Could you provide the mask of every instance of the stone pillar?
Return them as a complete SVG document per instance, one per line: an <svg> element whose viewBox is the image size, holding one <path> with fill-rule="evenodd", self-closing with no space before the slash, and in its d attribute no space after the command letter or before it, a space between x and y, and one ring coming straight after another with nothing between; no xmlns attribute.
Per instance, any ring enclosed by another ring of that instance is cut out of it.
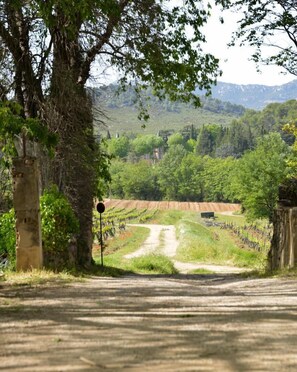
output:
<svg viewBox="0 0 297 372"><path fill-rule="evenodd" d="M42 267L43 262L41 232L40 211L39 199L40 193L40 182L38 162L35 158L26 156L22 158L17 158L13 160L13 200L16 217L16 267L18 271L22 270L26 271L34 268L38 269Z"/></svg>

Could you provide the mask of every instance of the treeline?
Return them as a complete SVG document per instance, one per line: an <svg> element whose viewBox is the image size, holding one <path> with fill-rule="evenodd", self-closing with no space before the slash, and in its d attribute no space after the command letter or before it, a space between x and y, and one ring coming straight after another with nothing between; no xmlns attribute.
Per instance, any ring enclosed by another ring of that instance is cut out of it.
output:
<svg viewBox="0 0 297 372"><path fill-rule="evenodd" d="M224 127L213 124L206 125L199 129L193 125L185 127L180 132L170 133L160 131L157 135L145 135L132 138L124 136L107 140L107 148L109 153L113 155L110 168L111 180L108 192L110 197L150 200L202 201L225 202L241 202L243 206L251 217L266 217L270 218L277 199L278 187L287 177L296 174L292 166L294 154L291 147L294 141L294 135L281 130L285 123L293 123L297 115L297 103L294 99L282 104L276 103L268 105L263 111L259 112L251 110L246 111L243 117L233 122L230 127Z"/></svg>
<svg viewBox="0 0 297 372"><path fill-rule="evenodd" d="M110 139L108 144L110 153L120 158L133 159L146 154L152 154L155 148L161 147L166 151L171 144L182 144L187 150L191 150L197 155L223 158L230 157L239 158L248 150L254 149L256 144L257 139L272 132L280 133L281 137L288 145L292 145L295 137L291 134L283 131L282 128L286 123L294 121L297 117L297 100L291 100L284 103L273 103L268 105L263 111L247 110L241 118L233 121L229 127L224 127L220 125L212 124L205 125L199 129L195 124L186 126L177 132L160 130L156 135L141 135L143 136L124 135L119 138L114 138Z"/></svg>

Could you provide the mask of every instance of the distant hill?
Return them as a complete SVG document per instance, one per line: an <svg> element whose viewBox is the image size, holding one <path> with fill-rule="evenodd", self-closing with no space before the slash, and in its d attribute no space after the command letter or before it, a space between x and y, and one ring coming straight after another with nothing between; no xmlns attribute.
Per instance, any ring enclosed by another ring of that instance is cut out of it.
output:
<svg viewBox="0 0 297 372"><path fill-rule="evenodd" d="M192 124L198 128L205 124L215 124L225 126L229 126L233 120L238 118L245 114L246 108L257 110L261 110L271 103L282 103L292 99L297 99L297 79L292 82L278 86L269 86L253 84L247 85L238 85L229 83L219 82L212 90L212 94L211 98L201 95L202 108L196 109L189 104L185 104L180 102L171 102L167 100L161 101L148 92L149 100L147 101L148 111L150 118L147 123L139 120L138 115L139 111L135 102L135 94L132 89L128 87L126 91L119 94L117 92L118 85L110 85L92 89L95 103L100 109L104 111L107 117L105 121L107 130L113 135L130 132L137 133L157 133L160 129L177 131L187 125ZM202 92L196 91L197 94Z"/></svg>
<svg viewBox="0 0 297 372"><path fill-rule="evenodd" d="M233 104L242 105L247 108L261 110L270 103L276 102L281 103L291 99L297 99L297 79L289 83L277 86L271 86L252 84L246 85L242 85L220 82L212 88L212 97L223 101L227 101ZM196 92L198 95L202 92L197 90Z"/></svg>
<svg viewBox="0 0 297 372"><path fill-rule="evenodd" d="M216 124L224 126L229 126L233 120L238 118L244 114L246 110L244 106L221 101L217 99L201 97L202 107L197 109L190 104L186 104L179 102L171 102L167 100L161 101L148 92L149 99L147 102L148 111L150 118L146 123L138 119L138 108L135 102L135 94L131 88L127 88L127 90L118 94L116 85L110 85L92 89L95 105L106 114L107 118L104 120L110 133L114 136L115 132L120 134L129 132L138 133L157 133L160 129L177 131L187 125L193 124L197 127L207 124ZM96 118L96 108L94 112Z"/></svg>

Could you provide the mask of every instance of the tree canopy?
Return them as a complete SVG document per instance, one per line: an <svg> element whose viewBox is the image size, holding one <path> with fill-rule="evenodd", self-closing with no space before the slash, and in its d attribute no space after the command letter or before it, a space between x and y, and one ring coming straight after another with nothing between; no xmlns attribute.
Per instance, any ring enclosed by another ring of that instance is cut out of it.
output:
<svg viewBox="0 0 297 372"><path fill-rule="evenodd" d="M242 44L248 44L256 48L252 57L257 63L260 62L267 64L274 64L282 67L287 70L290 74L297 75L297 5L295 0L252 0L216 0L216 4L221 4L225 8L237 10L242 13L242 17L239 23L239 29L234 33L233 45L237 39Z"/></svg>
<svg viewBox="0 0 297 372"><path fill-rule="evenodd" d="M289 174L289 169L287 161L290 153L290 149L281 138L278 133L270 133L270 134L258 139L255 150L246 152L242 158L237 162L237 167L233 169L233 181L231 185L236 198L241 201L242 205L246 210L248 216L252 218L268 218L271 222L273 213L278 197L278 187L285 179Z"/></svg>

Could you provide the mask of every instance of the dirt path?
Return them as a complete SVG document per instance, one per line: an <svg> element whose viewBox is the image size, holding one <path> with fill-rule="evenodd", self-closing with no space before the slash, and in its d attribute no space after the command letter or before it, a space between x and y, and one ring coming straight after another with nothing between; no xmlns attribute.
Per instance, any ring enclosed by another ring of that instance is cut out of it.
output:
<svg viewBox="0 0 297 372"><path fill-rule="evenodd" d="M193 263L181 262L174 259L179 244L176 236L175 227L172 225L141 224L140 224L133 224L133 226L137 226L144 227L150 229L150 234L141 247L136 251L132 253L125 256L125 258L132 258L158 251L163 254L171 258L177 270L182 274L186 274L196 269L203 269L208 270L215 273L240 273L246 271L246 269L231 266L215 265L211 265L200 263Z"/></svg>
<svg viewBox="0 0 297 372"><path fill-rule="evenodd" d="M96 278L66 286L52 286L33 288L0 288L0 361L0 370L29 372L54 371L195 371L297 371L296 345L297 341L297 284L295 280L266 279L248 280L221 274L206 277L181 275L172 277L144 276L129 276L118 278Z"/></svg>
<svg viewBox="0 0 297 372"><path fill-rule="evenodd" d="M230 372L255 371L297 371L297 281L286 279L245 279L235 274L220 273L211 275L197 275L181 274L173 276L162 276L128 275L118 278L93 278L67 285L50 285L34 287L10 287L0 282L0 370L12 372L101 371L173 372L196 371ZM159 226L151 237L136 255L156 248L156 241L163 230L162 249L173 258L176 250L175 230L170 227ZM163 242L167 240L172 241L168 246Z"/></svg>

